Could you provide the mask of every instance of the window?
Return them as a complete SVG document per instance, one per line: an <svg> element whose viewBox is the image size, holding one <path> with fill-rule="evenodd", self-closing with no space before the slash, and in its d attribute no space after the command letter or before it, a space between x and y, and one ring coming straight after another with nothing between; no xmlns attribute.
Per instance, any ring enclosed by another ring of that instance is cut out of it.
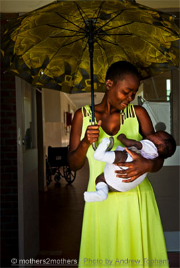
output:
<svg viewBox="0 0 180 268"><path fill-rule="evenodd" d="M171 87L171 80L170 79L166 79L166 95L167 101L170 101Z"/></svg>

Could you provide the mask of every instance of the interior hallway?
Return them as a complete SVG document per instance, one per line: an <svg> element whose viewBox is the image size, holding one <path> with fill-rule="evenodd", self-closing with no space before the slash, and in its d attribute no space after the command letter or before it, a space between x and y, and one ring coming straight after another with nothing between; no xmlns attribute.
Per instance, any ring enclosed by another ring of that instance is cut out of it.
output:
<svg viewBox="0 0 180 268"><path fill-rule="evenodd" d="M74 182L69 185L63 177L58 184L52 181L48 187L47 192L41 192L40 195L40 256L37 256L43 258L43 256L47 257L52 258L52 257L62 259L62 258L69 259L75 259L78 261L80 242L82 223L84 204L83 194L87 187L88 179L88 163L86 162L85 166L80 170L76 172L76 177Z"/></svg>
<svg viewBox="0 0 180 268"><path fill-rule="evenodd" d="M83 194L86 189L88 181L88 164L86 163L84 167L79 171L77 172L75 181L69 186L63 177L59 183L52 182L48 187L48 192L40 192L40 252L36 259L44 259L46 258L59 260L59 265L55 266L53 263L52 267L77 267L76 265L63 265L63 260L70 260L74 264L75 264L74 259L77 263L78 261L81 232L84 203ZM169 255L170 268L176 267L180 267L179 257L179 253L170 253Z"/></svg>

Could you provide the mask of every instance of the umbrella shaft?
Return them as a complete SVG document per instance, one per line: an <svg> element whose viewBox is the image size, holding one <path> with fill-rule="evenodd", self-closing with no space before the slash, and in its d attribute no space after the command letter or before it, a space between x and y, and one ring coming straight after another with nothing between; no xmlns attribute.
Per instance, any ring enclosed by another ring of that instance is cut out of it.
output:
<svg viewBox="0 0 180 268"><path fill-rule="evenodd" d="M90 66L91 82L91 98L92 114L92 123L93 125L95 121L94 108L94 83L93 79L94 81L93 66L93 57L94 43L91 39L88 43L89 45L90 61Z"/></svg>

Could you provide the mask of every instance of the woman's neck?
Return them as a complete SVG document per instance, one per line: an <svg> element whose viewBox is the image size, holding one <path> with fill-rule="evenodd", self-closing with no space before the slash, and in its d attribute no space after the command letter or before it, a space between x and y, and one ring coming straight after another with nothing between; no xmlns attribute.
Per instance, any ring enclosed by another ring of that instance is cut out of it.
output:
<svg viewBox="0 0 180 268"><path fill-rule="evenodd" d="M119 110L118 110L111 105L108 101L106 92L105 94L101 102L102 103L100 103L96 105L95 106L95 113L96 111L101 113L101 112L106 114L109 115L114 114L112 113L118 112L119 114Z"/></svg>

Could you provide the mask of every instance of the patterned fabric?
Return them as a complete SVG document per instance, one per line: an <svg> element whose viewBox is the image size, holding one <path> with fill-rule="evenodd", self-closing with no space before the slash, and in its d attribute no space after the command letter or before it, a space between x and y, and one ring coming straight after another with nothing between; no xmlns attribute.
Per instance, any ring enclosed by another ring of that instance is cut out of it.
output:
<svg viewBox="0 0 180 268"><path fill-rule="evenodd" d="M128 268L133 267L151 267L156 268L160 267L167 268L168 264L165 241L158 209L152 187L147 177L143 182L135 188L127 192L109 192L108 198L104 201L100 202L85 203L80 252L79 263L79 267L83 268L88 267L100 268L107 267L124 267ZM117 134L113 136L115 141L113 150L117 147L118 143L117 137L120 133L124 133L127 137L139 140L143 138L139 134L139 125L135 113L129 112L135 109L130 104L125 110L126 117ZM95 191L95 180L98 175L103 172L105 163L98 161L93 158L93 150L91 145L88 150L87 154L90 170L90 175L88 187L88 191ZM89 123L91 113L90 108L86 105L83 117L82 138ZM109 137L100 126L100 134L99 143L105 137Z"/></svg>
<svg viewBox="0 0 180 268"><path fill-rule="evenodd" d="M104 82L107 69L112 63L121 60L129 61L135 65L140 72L143 79L159 74L167 70L170 70L179 64L179 45L177 40L179 40L179 30L173 21L173 17L161 12L127 0L121 0L117 1L79 1L75 2L65 1L53 3L19 17L14 21L10 22L8 29L4 32L1 50L3 56L8 70L28 81L34 86L50 88L60 90L69 93L87 92L91 90L90 60L88 44L90 28L94 39L94 56L93 60L94 74L94 91L101 92L105 90Z"/></svg>

